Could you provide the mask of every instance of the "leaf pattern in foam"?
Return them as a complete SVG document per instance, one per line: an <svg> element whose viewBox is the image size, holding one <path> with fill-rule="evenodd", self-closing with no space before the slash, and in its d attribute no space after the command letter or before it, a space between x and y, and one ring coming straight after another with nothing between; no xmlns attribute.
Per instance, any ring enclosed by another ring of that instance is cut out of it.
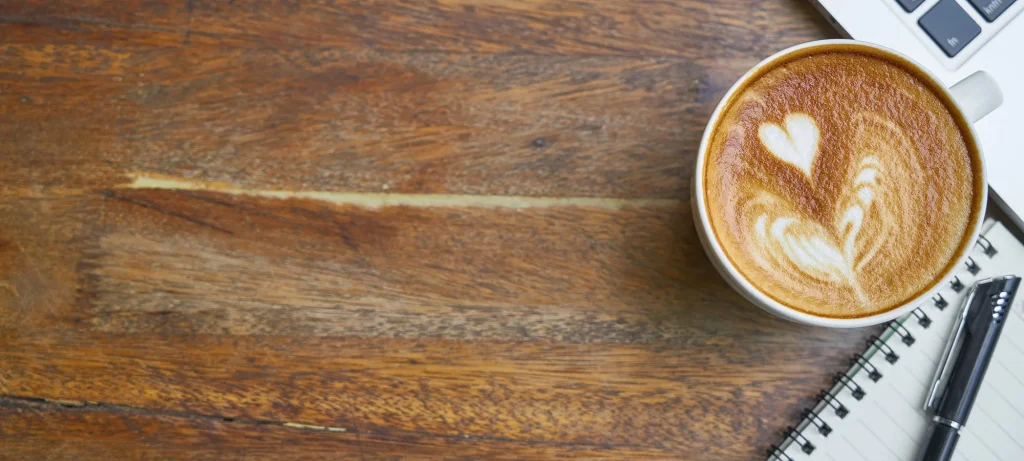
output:
<svg viewBox="0 0 1024 461"><path fill-rule="evenodd" d="M805 215L796 205L764 188L757 190L751 200L741 206L741 218L753 228L752 239L757 263L764 269L791 284L807 281L804 290L819 290L838 285L846 285L863 306L873 304L870 294L862 286L861 276L870 263L887 248L906 243L912 234L909 228L917 224L901 201L915 199L906 195L899 181L920 180L920 164L912 143L897 125L877 115L863 113L856 116L856 132L849 157L851 164L836 201L834 216L830 223L823 224Z"/></svg>

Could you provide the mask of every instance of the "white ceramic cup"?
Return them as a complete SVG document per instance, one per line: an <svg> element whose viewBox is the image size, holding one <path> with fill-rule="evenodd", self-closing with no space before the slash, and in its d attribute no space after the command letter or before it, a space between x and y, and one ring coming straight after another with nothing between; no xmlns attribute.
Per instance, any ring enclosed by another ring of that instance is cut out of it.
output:
<svg viewBox="0 0 1024 461"><path fill-rule="evenodd" d="M898 52L873 44L852 40L823 40L797 45L779 52L762 61L749 71L734 84L719 103L712 114L704 132L698 153L692 181L691 201L695 223L702 245L716 269L734 289L755 305L774 315L804 324L827 327L859 327L877 324L902 316L936 294L954 274L962 270L973 245L966 245L956 256L957 264L950 266L947 272L938 276L939 281L928 291L896 308L870 316L855 318L833 318L808 314L789 307L767 296L741 274L726 256L720 244L714 236L707 211L703 182L705 162L712 134L728 102L736 92L741 91L760 69L801 50L838 45L866 47L896 57L915 67L920 74L929 78L949 96L964 119L972 125L997 107L1002 103L1002 95L997 85L989 75L983 72L976 72L947 89L938 78L924 67ZM971 241L976 240L981 231L987 199L988 188L987 169L983 155L980 155L983 185L982 189L981 210L969 230ZM977 136L972 127L967 135L972 138L981 154Z"/></svg>

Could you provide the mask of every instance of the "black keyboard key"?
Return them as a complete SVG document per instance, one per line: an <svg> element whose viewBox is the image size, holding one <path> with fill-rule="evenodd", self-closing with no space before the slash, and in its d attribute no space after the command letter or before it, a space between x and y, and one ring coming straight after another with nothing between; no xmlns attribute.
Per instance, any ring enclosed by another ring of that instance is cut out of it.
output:
<svg viewBox="0 0 1024 461"><path fill-rule="evenodd" d="M941 0L921 17L918 23L943 51L948 57L953 57L981 33L981 27L957 4L956 0Z"/></svg>
<svg viewBox="0 0 1024 461"><path fill-rule="evenodd" d="M923 4L925 0L897 0L897 1L907 13L911 13L918 7Z"/></svg>
<svg viewBox="0 0 1024 461"><path fill-rule="evenodd" d="M992 22L1010 7L1017 0L968 0L975 8L988 22Z"/></svg>

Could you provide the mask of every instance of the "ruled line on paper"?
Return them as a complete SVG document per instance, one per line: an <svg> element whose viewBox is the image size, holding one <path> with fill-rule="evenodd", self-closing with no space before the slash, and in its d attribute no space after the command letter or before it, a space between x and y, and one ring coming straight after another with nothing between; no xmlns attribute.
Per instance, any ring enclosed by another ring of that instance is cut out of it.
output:
<svg viewBox="0 0 1024 461"><path fill-rule="evenodd" d="M886 409L882 407L878 401L874 401L875 404L878 408L881 414L882 414L893 423L893 425L899 429L901 433L905 435L907 440L911 443L915 443L914 437L908 433L906 431L903 427L903 425L896 421Z"/></svg>
<svg viewBox="0 0 1024 461"><path fill-rule="evenodd" d="M956 452L955 451L954 458L959 458L964 460L965 461L972 461L970 457L963 453L963 450L960 450Z"/></svg>
<svg viewBox="0 0 1024 461"><path fill-rule="evenodd" d="M1006 371L1008 375L1012 377L1020 388L1024 389L1024 381L1021 381L1021 378L1017 377L1015 373L1013 373L1011 369L1007 367L1001 362L997 362L996 365L1002 367Z"/></svg>
<svg viewBox="0 0 1024 461"><path fill-rule="evenodd" d="M841 434L839 434L839 438L846 444L849 450L848 453L856 455L857 458L863 461L868 461L862 454L859 450L857 450L853 444Z"/></svg>
<svg viewBox="0 0 1024 461"><path fill-rule="evenodd" d="M1000 431L1015 445L1020 449L1024 450L1020 443L1013 439L1012 435L1006 432L1002 424L999 424L996 419L984 408L978 405L975 405L972 410L972 417L976 411L981 416L987 419L986 423L991 423L988 425L995 426ZM981 436L981 434L978 434L980 440L984 440ZM986 445L991 445L987 442L985 442ZM987 434L991 435L991 433L985 432Z"/></svg>
<svg viewBox="0 0 1024 461"><path fill-rule="evenodd" d="M1016 353L1019 355L1024 355L1024 350L1021 349L1021 347L1011 340L1012 341L1008 341L1008 345L1009 344L1014 348ZM1024 296L1024 293L1020 293L1021 296Z"/></svg>
<svg viewBox="0 0 1024 461"><path fill-rule="evenodd" d="M890 384L890 388L896 393L907 406L907 407L912 408L916 410L918 406L910 401L909 397L903 394L902 389ZM923 404L923 401L920 403Z"/></svg>
<svg viewBox="0 0 1024 461"><path fill-rule="evenodd" d="M1024 422L1024 415L1013 403L1013 402L1006 398L999 389L999 388L993 385L991 388L994 395L996 395L1010 407L1017 415Z"/></svg>
<svg viewBox="0 0 1024 461"><path fill-rule="evenodd" d="M989 458L985 459L993 459L1001 461L1005 461L990 449L991 448L979 438L975 438L980 442L977 446L981 448L993 457Z"/></svg>
<svg viewBox="0 0 1024 461"><path fill-rule="evenodd" d="M921 376L920 378L917 374L910 374L911 378L914 379L915 383L919 385L918 389L927 391L930 387L930 383L927 383L921 380ZM937 368L937 364L936 366L933 368Z"/></svg>
<svg viewBox="0 0 1024 461"><path fill-rule="evenodd" d="M872 435L879 444L881 446L892 455L898 458L898 454L894 452L892 448L876 433L862 420L860 422L866 431Z"/></svg>

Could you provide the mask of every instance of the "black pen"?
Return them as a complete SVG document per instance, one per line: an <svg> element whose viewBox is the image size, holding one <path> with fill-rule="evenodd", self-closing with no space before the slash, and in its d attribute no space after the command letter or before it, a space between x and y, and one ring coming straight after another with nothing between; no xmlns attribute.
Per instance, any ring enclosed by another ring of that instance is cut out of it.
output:
<svg viewBox="0 0 1024 461"><path fill-rule="evenodd" d="M981 280L973 287L954 326L952 334L936 374L924 409L935 411L926 445L922 446L920 461L947 461L951 459L962 429L966 423L1008 314L1021 279L1012 275Z"/></svg>

